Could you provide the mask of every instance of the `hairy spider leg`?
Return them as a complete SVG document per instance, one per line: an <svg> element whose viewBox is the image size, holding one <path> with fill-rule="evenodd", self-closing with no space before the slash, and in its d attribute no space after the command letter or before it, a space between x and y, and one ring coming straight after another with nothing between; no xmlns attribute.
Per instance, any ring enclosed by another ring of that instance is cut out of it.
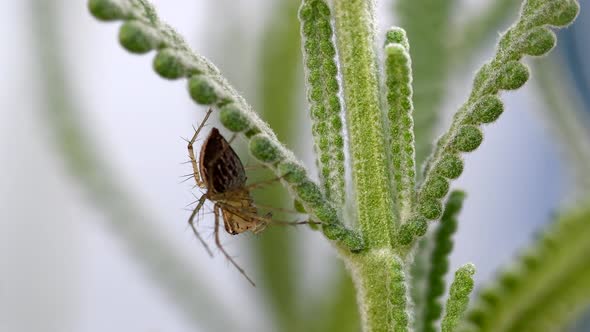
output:
<svg viewBox="0 0 590 332"><path fill-rule="evenodd" d="M316 225L320 225L322 223L311 220L301 221L288 221L278 220L272 217L272 213L268 212L265 216L256 215L251 217L254 219L259 221L260 226L252 230L252 233L257 234L263 231L267 226L272 225L294 226L308 224Z"/></svg>
<svg viewBox="0 0 590 332"><path fill-rule="evenodd" d="M262 188L266 186L274 184L280 181L283 177L284 176L278 176L280 177L275 177L270 179L257 182L246 185L244 188L250 191L254 189Z"/></svg>
<svg viewBox="0 0 590 332"><path fill-rule="evenodd" d="M206 187L201 177L198 164L195 157L193 145L196 140L198 135L204 126L209 117L212 112L212 109L209 109L205 117L195 132L192 138L188 143L187 147L189 152L189 156L193 169L193 176L198 187L205 189Z"/></svg>
<svg viewBox="0 0 590 332"><path fill-rule="evenodd" d="M265 225L253 233L258 233L265 229L266 224L270 224L293 225L311 224L318 225L322 223L310 220L306 221L280 221L272 218L272 213L268 216L251 215L251 217L260 221L264 223ZM245 187L248 191L264 187L279 182L286 174L285 175L276 177L266 180L250 184ZM261 208L281 212L300 214L299 212L294 211L282 208L280 208L258 204L254 205Z"/></svg>
<svg viewBox="0 0 590 332"><path fill-rule="evenodd" d="M270 212L263 216L257 214L251 213L246 213L238 208L227 204L220 203L216 203L217 207L224 210L236 215L242 215L249 218L251 220L257 221L258 226L251 230L253 234L257 234L261 232L269 225L277 225L294 226L306 224L318 225L322 223L316 222L312 220L302 221L286 221L278 220L272 217L272 213Z"/></svg>
<svg viewBox="0 0 590 332"><path fill-rule="evenodd" d="M256 286L250 277L246 274L245 270L238 265L230 255L226 252L221 243L219 235L220 222L219 221L220 217L220 213L221 207L217 204L214 205L215 223L215 231L214 229L215 237L215 241L217 246L226 258L254 287Z"/></svg>
<svg viewBox="0 0 590 332"><path fill-rule="evenodd" d="M207 197L204 193L200 198L197 205L191 214L189 218L188 222L194 234L197 238L202 244L203 245L210 256L213 257L213 254L209 247L204 240L200 235L196 229L196 228L194 224L194 220L197 214L201 209L206 201ZM217 232L217 230L214 231Z"/></svg>
<svg viewBox="0 0 590 332"><path fill-rule="evenodd" d="M275 207L270 205L255 203L254 205L258 208L262 209L263 210L270 210L278 212L292 214L294 215L299 214L297 215L303 214L307 214L292 209L279 207Z"/></svg>

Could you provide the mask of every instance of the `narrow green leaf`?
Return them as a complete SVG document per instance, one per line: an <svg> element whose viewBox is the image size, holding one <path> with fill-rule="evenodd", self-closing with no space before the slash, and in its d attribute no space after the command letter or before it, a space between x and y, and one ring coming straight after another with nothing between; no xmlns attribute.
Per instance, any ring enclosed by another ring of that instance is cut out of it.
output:
<svg viewBox="0 0 590 332"><path fill-rule="evenodd" d="M342 116L342 109L339 97L338 68L336 62L336 51L333 41L333 33L331 25L331 15L329 7L324 0L304 0L299 11L304 59L306 65L307 95L310 106L310 113L312 121L312 130L315 146L317 162L320 172L320 179L327 197L336 206L340 208L344 205L345 196L344 189L344 146Z"/></svg>
<svg viewBox="0 0 590 332"><path fill-rule="evenodd" d="M408 37L412 42L412 60L414 93L413 97L414 105L414 128L416 140L416 164L421 167L432 148L432 142L435 137L435 129L437 125L446 88L451 49L448 42L451 36L452 10L457 1L453 0L399 0L394 2L394 13L399 19L398 25L404 28Z"/></svg>
<svg viewBox="0 0 590 332"><path fill-rule="evenodd" d="M586 201L580 208L564 214L552 225L510 266L503 271L492 284L479 292L476 303L466 315L461 327L461 331L492 331L494 332L535 330L531 328L545 323L560 327L590 304L590 269L587 263L587 257L590 252L590 204Z"/></svg>
<svg viewBox="0 0 590 332"><path fill-rule="evenodd" d="M396 192L396 203L400 218L399 223L403 224L409 221L414 203L415 195L415 180L416 174L413 123L412 86L412 72L408 41L403 30L399 28L393 28L388 31L387 43L385 47L385 80L389 127L388 136L388 144L391 148L393 179Z"/></svg>
<svg viewBox="0 0 590 332"><path fill-rule="evenodd" d="M420 331L422 322L421 314L425 305L424 300L426 292L426 284L430 267L430 254L432 250L431 242L432 234L431 232L418 240L412 253L412 258L409 271L410 281L410 294L413 307L413 327L415 331Z"/></svg>
<svg viewBox="0 0 590 332"><path fill-rule="evenodd" d="M557 331L562 330L570 323L574 321L587 310L590 303L589 297L590 291L590 266L582 264L580 264L579 269L575 271L570 272L558 282L563 286L552 290L536 301L542 305L534 305L526 310L513 325L512 331Z"/></svg>
<svg viewBox="0 0 590 332"><path fill-rule="evenodd" d="M570 80L558 64L556 59L548 58L541 61L536 61L534 65L536 69L536 85L539 90L539 95L543 101L543 110L548 123L561 141L560 148L563 149L574 171L575 179L574 184L581 193L590 193L590 179L587 175L590 171L590 133L588 129L590 125L590 119L585 111L580 113L579 98L573 94L573 87Z"/></svg>
<svg viewBox="0 0 590 332"><path fill-rule="evenodd" d="M473 276L475 273L475 266L472 264L466 264L458 269L455 274L455 277L450 289L450 293L445 308L445 315L441 323L441 328L442 332L450 332L454 331L459 321L467 308L469 301L469 296L474 286Z"/></svg>
<svg viewBox="0 0 590 332"><path fill-rule="evenodd" d="M257 87L259 112L274 130L278 138L289 147L296 148L301 134L297 120L300 109L299 90L302 83L301 74L300 37L297 18L298 1L290 0L281 0L273 3L269 8L270 14L265 22L258 51L260 69L257 78ZM272 227L257 236L256 241L252 242L257 258L256 264L260 281L264 286L258 290L266 296L266 305L274 318L275 329L281 331L301 331L304 321L297 305L300 299L299 266L296 232L292 227ZM288 201L285 190L275 185L255 192L255 200L269 206L282 207ZM293 216L274 211L272 217L281 220L293 220ZM263 181L273 176L268 171L251 181Z"/></svg>
<svg viewBox="0 0 590 332"><path fill-rule="evenodd" d="M405 274L403 262L399 257L395 257L393 261L391 283L391 289L390 293L391 301L391 311L393 327L393 331L398 332L403 332L410 331L411 317L408 311L408 295L406 272Z"/></svg>
<svg viewBox="0 0 590 332"><path fill-rule="evenodd" d="M445 291L445 276L449 267L449 256L453 248L453 236L457 229L457 217L462 207L463 201L465 197L465 193L461 191L453 191L450 195L446 203L444 213L432 239L435 243L430 256L430 266L426 280L426 289L424 293L424 297L418 302L422 303L421 311L417 315L417 326L419 331L433 332L437 330L435 324L441 316L442 310L441 298Z"/></svg>
<svg viewBox="0 0 590 332"><path fill-rule="evenodd" d="M471 17L464 23L457 27L454 34L452 51L451 58L455 66L461 66L475 54L474 51L480 48L484 42L496 37L498 27L508 19L508 16L515 13L520 1L516 0L496 0L489 1L485 8Z"/></svg>
<svg viewBox="0 0 590 332"><path fill-rule="evenodd" d="M334 277L330 283L324 290L322 294L315 294L319 300L306 303L308 322L307 326L301 331L318 332L358 332L360 329L360 319L357 304L356 293L348 272L343 267L339 267Z"/></svg>

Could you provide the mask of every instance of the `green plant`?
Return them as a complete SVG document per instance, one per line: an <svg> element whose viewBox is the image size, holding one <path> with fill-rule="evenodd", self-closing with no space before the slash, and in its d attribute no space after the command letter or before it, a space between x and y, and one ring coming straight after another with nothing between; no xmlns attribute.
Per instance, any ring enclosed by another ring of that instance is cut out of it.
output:
<svg viewBox="0 0 590 332"><path fill-rule="evenodd" d="M366 331L436 330L437 320L442 317L442 331L492 331L533 330L549 325L560 326L588 302L590 287L587 268L580 256L590 249L584 235L590 232L588 207L568 213L517 262L517 267L501 275L496 286L481 293L475 305L468 306L469 295L473 287L474 266L469 263L457 270L444 310L440 300L445 288L443 279L448 267L447 259L464 194L454 190L449 196L450 182L461 175L464 165L461 155L476 150L483 140L481 126L495 121L504 110L499 91L519 89L529 78L529 68L520 61L525 55L538 56L546 54L555 46L556 38L550 27L560 28L569 25L578 14L579 4L574 0L526 0L516 23L502 35L494 57L477 72L469 98L455 114L451 125L437 142L431 156L422 163L426 151L421 132L431 132L432 117L422 117L415 132L410 42L402 28L387 30L382 58L375 51L374 3L362 0L303 0L299 13L313 137L320 177L320 185L312 181L301 164L210 62L192 51L174 30L159 20L153 7L146 0L88 0L90 11L102 21L123 20L119 35L120 43L130 52L142 54L156 49L153 69L166 79L187 78L189 94L196 103L216 108L221 122L228 130L242 134L248 141L250 154L278 175L293 197L312 218L321 223L323 233L338 249L355 282L363 326ZM419 272L409 281L408 271L427 250L415 245L421 237L434 242L434 248L428 256L422 286ZM433 236L425 236L432 221L441 219ZM443 92L439 85L432 92L436 104ZM435 11L447 14L450 7L443 6ZM425 165L420 177L416 171L417 164ZM430 112L435 107L423 102L422 106ZM544 266L546 260L557 261L556 265ZM438 32L437 46L446 30ZM449 23L438 19L438 27ZM535 318L534 312L547 313Z"/></svg>

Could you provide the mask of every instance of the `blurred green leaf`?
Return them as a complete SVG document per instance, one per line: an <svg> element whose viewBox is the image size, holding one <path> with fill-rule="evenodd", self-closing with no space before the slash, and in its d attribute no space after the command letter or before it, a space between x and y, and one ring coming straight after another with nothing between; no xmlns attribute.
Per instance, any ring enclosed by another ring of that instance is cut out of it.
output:
<svg viewBox="0 0 590 332"><path fill-rule="evenodd" d="M327 294L320 296L323 300L311 305L307 308L308 325L305 331L314 332L356 332L360 330L360 319L357 306L355 289L351 280L343 265L339 263L339 267L333 276L329 286L325 292Z"/></svg>
<svg viewBox="0 0 590 332"><path fill-rule="evenodd" d="M414 128L416 144L416 164L419 170L430 151L434 136L434 129L439 120L440 108L446 88L446 82L448 73L450 49L448 43L451 30L451 16L453 7L456 1L452 0L443 1L439 0L397 0L395 4L394 13L399 16L399 26L406 30L410 46L409 52L412 58L414 115Z"/></svg>
<svg viewBox="0 0 590 332"><path fill-rule="evenodd" d="M452 48L453 52L453 66L463 67L466 61L472 60L475 51L482 47L485 42L497 37L498 29L502 24L507 22L510 15L516 16L517 10L521 3L521 0L492 0L485 4L486 8L471 17L464 23L455 29L454 34L455 36L451 42L453 44Z"/></svg>
<svg viewBox="0 0 590 332"><path fill-rule="evenodd" d="M256 109L260 110L262 118L267 121L281 142L292 148L298 144L299 125L297 119L297 112L305 110L299 110L299 91L303 87L302 76L299 25L297 19L297 11L299 3L297 0L284 0L270 4L271 12L264 28L258 56L260 72L258 76L258 104ZM299 258L296 256L294 230L289 227L270 227L257 237L253 244L258 256L259 275L262 279L260 284L265 286L261 289L265 292L272 311L276 314L279 331L301 331L299 324L301 323L300 314L296 307L298 295L297 288L298 276L302 273L297 270ZM257 193L256 198L258 202L275 207L285 206L285 202L291 202L281 187L276 185ZM274 212L273 218L287 219L291 216ZM273 178L269 171L263 178Z"/></svg>
<svg viewBox="0 0 590 332"><path fill-rule="evenodd" d="M74 101L76 96L68 81L68 68L63 61L63 47L57 29L60 18L57 2L30 0L31 29L40 70L39 76L46 102L45 107L40 109L55 140L55 146L65 165L72 173L76 182L85 192L87 200L98 206L106 218L100 218L125 246L128 252L153 282L166 293L168 297L194 326L206 326L231 330L236 330L237 323L230 318L219 320L217 314L223 312L224 305L216 297L211 295L205 281L201 279L185 256L180 254L175 246L162 236L156 222L150 218L150 213L143 207L136 205L129 193L122 187L106 161L100 155L84 127L79 108Z"/></svg>
<svg viewBox="0 0 590 332"><path fill-rule="evenodd" d="M575 90L571 86L571 82L561 68L556 57L552 56L547 58L540 59L534 62L537 75L534 76L537 87L544 106L541 110L549 125L560 141L560 147L564 152L574 171L574 184L577 190L586 193L590 192L590 179L587 175L590 171L590 128L590 120L585 112L580 112L580 104L579 97L575 95Z"/></svg>

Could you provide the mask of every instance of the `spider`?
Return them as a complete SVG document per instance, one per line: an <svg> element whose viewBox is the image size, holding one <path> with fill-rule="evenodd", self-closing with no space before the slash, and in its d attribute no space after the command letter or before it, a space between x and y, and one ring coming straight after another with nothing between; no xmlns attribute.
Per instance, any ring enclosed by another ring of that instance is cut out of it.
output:
<svg viewBox="0 0 590 332"><path fill-rule="evenodd" d="M193 168L193 175L198 187L206 191L200 198L188 221L191 228L196 236L212 257L212 252L197 231L194 224L195 217L207 200L214 203L213 211L215 221L214 232L215 244L232 265L255 287L254 282L226 251L222 246L219 235L220 219L222 217L225 230L232 235L240 234L249 231L255 234L260 232L271 222L270 215L260 216L251 196L250 190L259 184L247 186L245 169L239 157L229 144L236 137L235 133L229 142L222 136L217 128L213 128L202 145L198 162L194 153L193 145L212 111L210 108L204 119L195 132L192 138L188 143L189 158ZM294 225L312 223L308 221L276 223ZM273 179L269 183L279 179Z"/></svg>

